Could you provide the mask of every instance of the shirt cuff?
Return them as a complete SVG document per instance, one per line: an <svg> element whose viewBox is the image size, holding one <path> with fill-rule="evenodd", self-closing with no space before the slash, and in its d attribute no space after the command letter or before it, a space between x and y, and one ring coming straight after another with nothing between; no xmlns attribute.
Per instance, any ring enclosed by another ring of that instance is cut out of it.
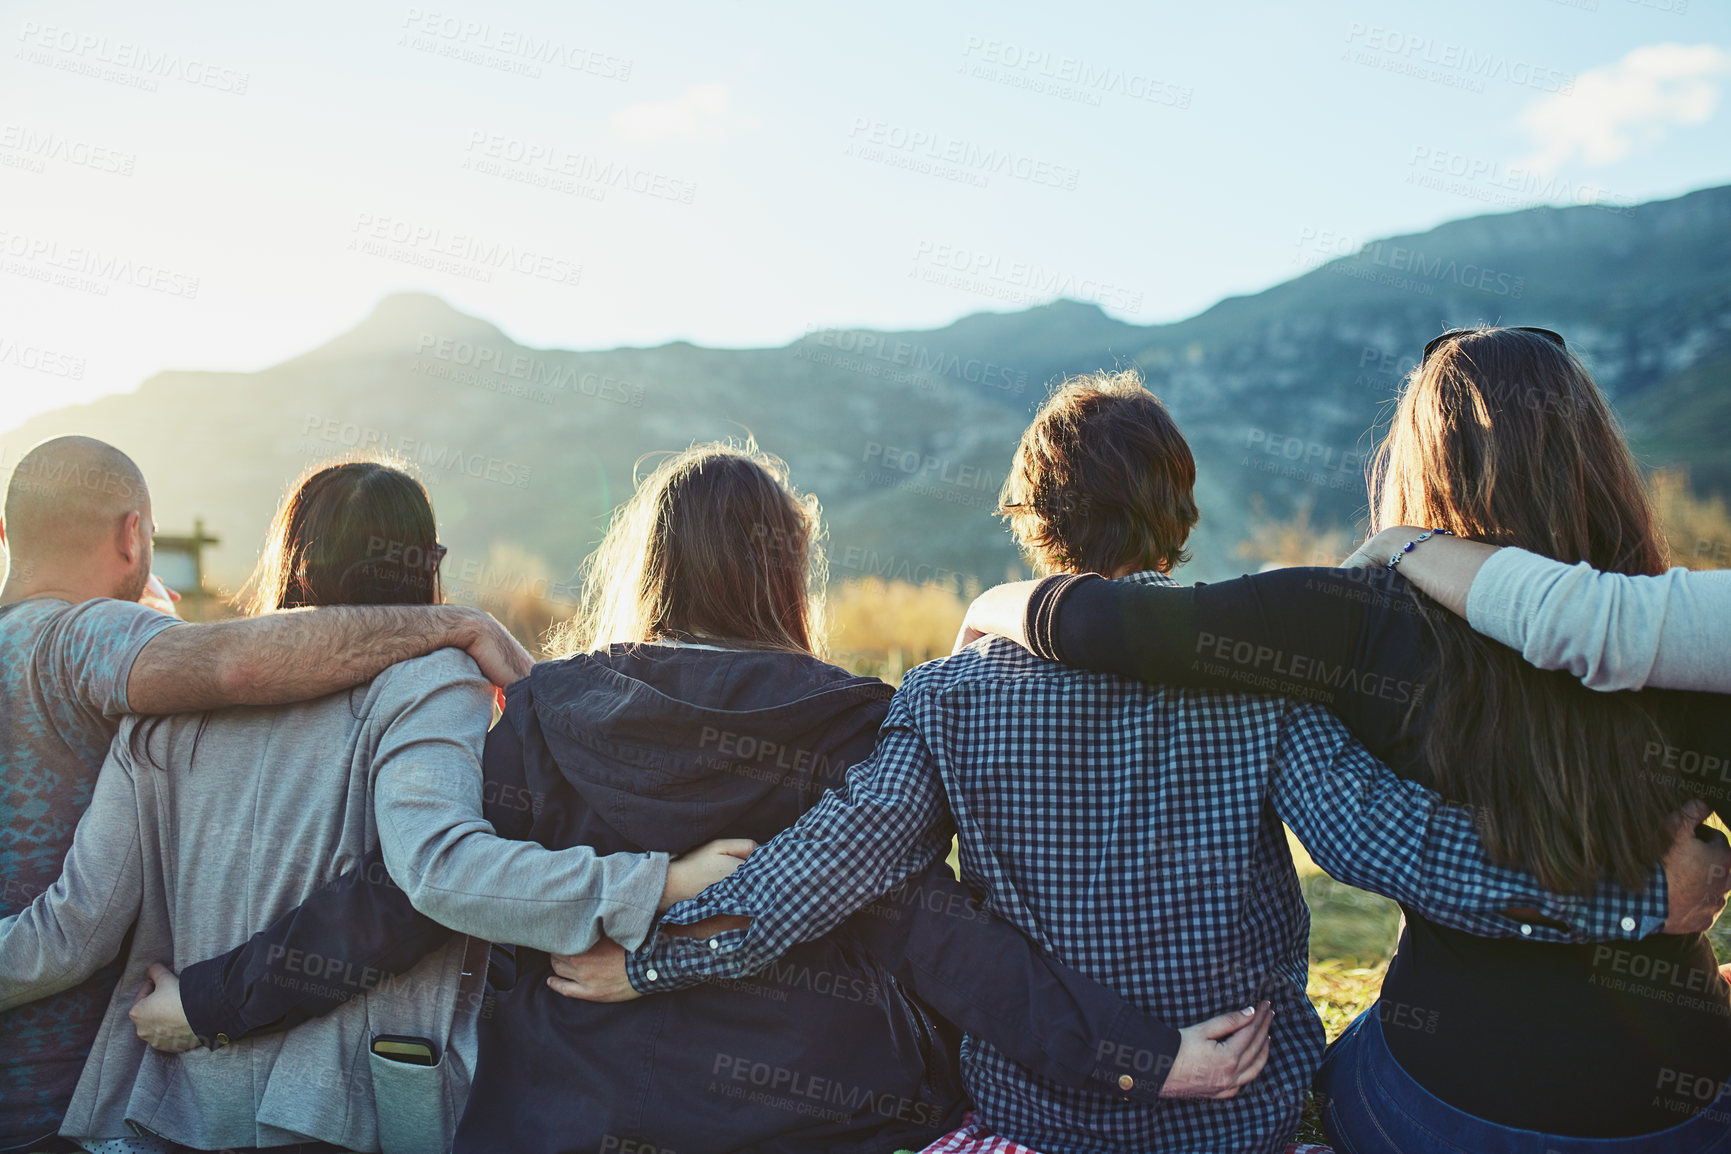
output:
<svg viewBox="0 0 1731 1154"><path fill-rule="evenodd" d="M1045 659L1062 662L1064 658L1059 638L1058 611L1062 601L1079 582L1102 579L1094 574L1061 574L1045 578L1037 584L1029 599L1023 628L1031 652Z"/></svg>
<svg viewBox="0 0 1731 1154"><path fill-rule="evenodd" d="M1669 914L1668 879L1662 863L1654 868L1654 877L1640 896L1641 908L1620 919L1619 926L1630 938L1639 939L1661 932ZM1632 917L1636 924L1633 930L1628 929Z"/></svg>
<svg viewBox="0 0 1731 1154"><path fill-rule="evenodd" d="M1522 933L1537 940L1583 942L1638 940L1660 932L1668 918L1668 884L1663 864L1654 865L1646 887L1637 894L1609 882L1602 884L1591 897L1549 895L1541 912L1549 916L1554 915L1570 927L1570 932L1561 936L1542 936L1522 925Z"/></svg>
<svg viewBox="0 0 1731 1154"><path fill-rule="evenodd" d="M665 888L670 855L659 852L637 855L645 859L641 865L635 867L608 892L610 907L602 920L602 927L607 937L623 946L628 951L634 951L644 944L655 924L659 904Z"/></svg>
<svg viewBox="0 0 1731 1154"><path fill-rule="evenodd" d="M1181 1042L1181 1032L1126 1005L1118 1014L1109 1030L1097 1043L1092 1077L1127 1101L1150 1102L1157 1100L1178 1054Z"/></svg>
<svg viewBox="0 0 1731 1154"><path fill-rule="evenodd" d="M245 1037L248 1028L238 1008L228 1001L224 993L222 957L207 960L187 967L177 975L183 1012L191 1030L201 1045L213 1050Z"/></svg>
<svg viewBox="0 0 1731 1154"><path fill-rule="evenodd" d="M660 992L655 984L661 976L653 955L660 944L652 939L645 948L627 953L625 961L627 980L634 991L640 994L647 994Z"/></svg>
<svg viewBox="0 0 1731 1154"><path fill-rule="evenodd" d="M637 993L646 995L671 992L701 984L714 978L740 976L728 959L744 946L748 930L736 928L706 939L681 936L657 936L648 947L626 954L625 968L628 982Z"/></svg>
<svg viewBox="0 0 1731 1154"><path fill-rule="evenodd" d="M725 880L696 897L674 904L649 926L641 945L626 950L626 975L633 989L640 994L661 993L693 986L715 977L740 977L735 955L746 946L748 935L758 926L755 917L751 927L729 930L705 939L662 933L664 925L688 926L720 914L753 916L741 900L730 896L717 896L711 891L728 888Z"/></svg>

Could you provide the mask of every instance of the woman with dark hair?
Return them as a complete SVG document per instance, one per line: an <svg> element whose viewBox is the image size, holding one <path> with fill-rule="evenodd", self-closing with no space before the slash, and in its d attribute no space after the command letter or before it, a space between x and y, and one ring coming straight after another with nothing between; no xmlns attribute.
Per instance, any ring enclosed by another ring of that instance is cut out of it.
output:
<svg viewBox="0 0 1731 1154"><path fill-rule="evenodd" d="M1255 690L1311 699L1330 707L1389 766L1476 810L1485 842L1499 862L1533 872L1558 893L1585 892L1607 878L1639 889L1675 840L1684 854L1697 845L1676 833L1712 809L1731 815L1731 791L1686 769L1731 749L1731 707L1711 694L1594 694L1567 672L1538 671L1402 583L1401 564L1432 546L1435 534L1458 535L1629 576L1660 574L1664 556L1642 481L1604 397L1559 336L1541 329L1465 329L1438 337L1408 380L1373 469L1373 507L1379 524L1429 526L1398 543L1373 570L1286 569L1194 588L1135 587L1079 576L990 590L973 607L962 633L999 632L1052 659L1165 684ZM1338 1149L1354 1151L1714 1151L1731 1149L1731 995L1703 933L1724 900L1720 883L1706 909L1631 944L1556 945L1478 938L1410 914L1378 1002L1335 1043L1319 1077L1327 1128Z"/></svg>
<svg viewBox="0 0 1731 1154"><path fill-rule="evenodd" d="M181 966L246 941L381 844L390 876L365 879L371 885L398 884L458 933L567 951L591 944L603 930L626 937L663 902L694 892L725 872L644 853L602 860L586 847L559 851L497 837L483 819L479 761L495 694L466 653L450 649L398 664L354 690L294 705L123 721L57 884L0 928L0 1005L72 984L119 950L131 927L123 991L166 977L158 958ZM353 973L296 950L272 960L270 982L298 987L347 987L339 1009L284 1032L242 1040L219 1037L178 1057L148 1049L134 1031L124 998L111 1004L61 1131L92 1149L279 1148L379 1150L409 1154L446 1150L472 1074L485 944L455 936L399 974ZM253 613L333 605L426 605L439 601L441 547L422 484L388 463L354 461L312 469L288 493L273 523L250 590Z"/></svg>

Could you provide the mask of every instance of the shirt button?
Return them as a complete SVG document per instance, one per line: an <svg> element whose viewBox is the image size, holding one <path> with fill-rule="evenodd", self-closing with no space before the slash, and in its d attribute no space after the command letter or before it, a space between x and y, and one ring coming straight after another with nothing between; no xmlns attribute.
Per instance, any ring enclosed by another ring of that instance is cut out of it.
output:
<svg viewBox="0 0 1731 1154"><path fill-rule="evenodd" d="M1634 917L1626 916L1621 919L1620 924L1621 928L1626 932L1631 932L1635 930L1637 924Z"/></svg>
<svg viewBox="0 0 1731 1154"><path fill-rule="evenodd" d="M1118 1085L1121 1090L1128 1092L1134 1088L1134 1079L1129 1075L1121 1075L1118 1080Z"/></svg>
<svg viewBox="0 0 1731 1154"><path fill-rule="evenodd" d="M227 1046L230 1042L230 1037L225 1033L220 1032L216 1035L215 1039L218 1046Z"/></svg>
<svg viewBox="0 0 1731 1154"><path fill-rule="evenodd" d="M652 968L646 971L645 974L646 979L651 982L658 980L658 972Z"/></svg>
<svg viewBox="0 0 1731 1154"><path fill-rule="evenodd" d="M721 947L718 939L712 938L708 940L708 945L711 950L717 950Z"/></svg>
<svg viewBox="0 0 1731 1154"><path fill-rule="evenodd" d="M1520 927L1520 931L1523 936L1530 936L1533 931L1533 927L1529 924L1523 924Z"/></svg>

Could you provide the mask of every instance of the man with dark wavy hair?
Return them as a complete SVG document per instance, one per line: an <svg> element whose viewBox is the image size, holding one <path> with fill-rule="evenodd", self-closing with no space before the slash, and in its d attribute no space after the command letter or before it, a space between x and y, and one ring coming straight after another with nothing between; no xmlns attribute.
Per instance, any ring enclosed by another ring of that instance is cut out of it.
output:
<svg viewBox="0 0 1731 1154"><path fill-rule="evenodd" d="M1097 572L1116 577L1143 570L1165 574L1190 559L1183 547L1200 516L1193 494L1196 470L1191 450L1166 409L1133 371L1099 374L1070 381L1052 395L1022 437L1006 480L1000 510L1023 552L1037 570L1047 572Z"/></svg>

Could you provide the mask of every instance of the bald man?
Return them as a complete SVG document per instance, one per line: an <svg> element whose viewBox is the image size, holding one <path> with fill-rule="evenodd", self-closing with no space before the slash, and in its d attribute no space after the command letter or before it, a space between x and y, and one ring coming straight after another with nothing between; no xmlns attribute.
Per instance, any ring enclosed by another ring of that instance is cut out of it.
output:
<svg viewBox="0 0 1731 1154"><path fill-rule="evenodd" d="M63 436L37 445L19 461L7 490L0 533L10 561L0 596L0 918L18 912L55 881L120 719L125 714L199 711L233 705L272 705L311 699L369 681L391 664L448 647L464 648L501 687L529 673L530 657L489 615L463 607L325 607L215 624L189 624L137 603L150 577L154 524L146 481L129 457L101 440ZM0 1151L78 1150L55 1136L120 974L113 962L82 984L62 994L0 1013Z"/></svg>

